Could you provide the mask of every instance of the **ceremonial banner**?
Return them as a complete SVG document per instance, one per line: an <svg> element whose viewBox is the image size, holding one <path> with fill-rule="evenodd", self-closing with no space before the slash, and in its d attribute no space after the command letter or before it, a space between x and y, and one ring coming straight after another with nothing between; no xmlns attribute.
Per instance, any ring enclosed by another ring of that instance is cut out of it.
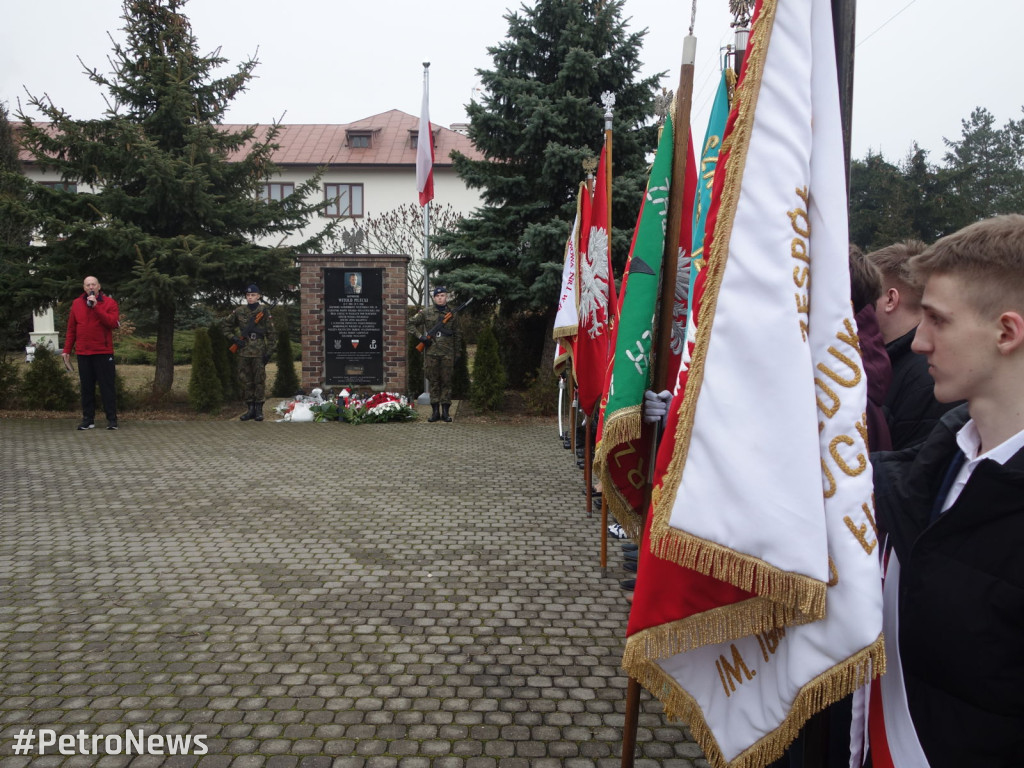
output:
<svg viewBox="0 0 1024 768"><path fill-rule="evenodd" d="M711 114L702 147L698 186L693 211L693 242L692 249L694 274L703 268L705 229L708 211L710 207L715 173L729 114L729 102L730 80L736 78L731 69L724 69L712 108ZM693 283L691 280L691 301Z"/></svg>
<svg viewBox="0 0 1024 768"><path fill-rule="evenodd" d="M566 337L575 337L578 329L578 261L579 243L585 205L589 212L589 193L585 183L581 183L578 194L575 220L570 230L565 247L562 280L553 331L553 338L557 340Z"/></svg>
<svg viewBox="0 0 1024 768"><path fill-rule="evenodd" d="M667 386L674 386L683 360L687 337L687 327L692 296L691 283L693 273L691 249L694 238L694 207L697 194L698 179L694 159L692 134L688 137L687 148L688 154L685 177L682 215L680 221L672 330L672 336L669 346L669 358L666 368L666 378Z"/></svg>
<svg viewBox="0 0 1024 768"><path fill-rule="evenodd" d="M574 360L578 389L579 407L589 416L601 400L612 342L612 329L614 324L616 296L610 253L610 226L607 201L605 152L602 148L591 206L586 248L580 250L578 291L579 301L579 328Z"/></svg>
<svg viewBox="0 0 1024 768"><path fill-rule="evenodd" d="M808 717L884 671L880 586L864 416L866 389L850 302L845 178L830 0L758 0L745 70L739 83L716 178L708 224L707 261L695 288L696 335L690 364L672 408L667 433L659 451L655 488L628 631L624 668L664 703L668 715L684 718L713 766L762 766L780 756Z"/></svg>
<svg viewBox="0 0 1024 768"><path fill-rule="evenodd" d="M622 283L613 357L608 372L598 429L598 442L595 454L595 467L602 479L602 487L611 512L630 537L638 538L642 525L641 516L651 448L650 431L645 436L641 416L642 400L651 378L651 348L666 233L673 146L672 122L670 116L665 122L634 234L634 238Z"/></svg>

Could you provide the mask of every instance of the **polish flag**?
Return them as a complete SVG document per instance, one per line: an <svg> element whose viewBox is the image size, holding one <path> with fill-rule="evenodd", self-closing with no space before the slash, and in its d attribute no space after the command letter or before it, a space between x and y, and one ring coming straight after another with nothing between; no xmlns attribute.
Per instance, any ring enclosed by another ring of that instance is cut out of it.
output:
<svg viewBox="0 0 1024 768"><path fill-rule="evenodd" d="M419 195L419 205L424 206L432 200L434 196L433 171L434 151L434 143L429 118L428 95L428 86L424 83L422 106L418 131L416 164L417 178L417 187ZM425 136L428 140L424 141Z"/></svg>

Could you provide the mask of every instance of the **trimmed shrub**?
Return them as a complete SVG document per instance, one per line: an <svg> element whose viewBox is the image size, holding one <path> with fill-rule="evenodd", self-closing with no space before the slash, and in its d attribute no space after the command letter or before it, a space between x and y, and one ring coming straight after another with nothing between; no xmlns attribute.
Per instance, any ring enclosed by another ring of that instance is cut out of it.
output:
<svg viewBox="0 0 1024 768"><path fill-rule="evenodd" d="M205 328L197 328L194 333L194 345L192 353L192 371L188 389L189 403L195 412L211 412L219 409L223 403L223 392L214 361L212 348L209 334Z"/></svg>
<svg viewBox="0 0 1024 768"><path fill-rule="evenodd" d="M59 355L44 345L38 345L34 360L25 373L20 386L21 403L29 410L64 411L73 410L80 401L71 377L65 369Z"/></svg>
<svg viewBox="0 0 1024 768"><path fill-rule="evenodd" d="M272 395L278 397L292 397L301 390L295 367L295 361L290 339L290 329L288 321L288 313L278 308L279 317L275 318L275 327L278 333L275 355L277 363L277 373L272 388Z"/></svg>
<svg viewBox="0 0 1024 768"><path fill-rule="evenodd" d="M499 355L498 345L492 327L488 326L479 336L473 370L473 379L471 389L471 401L474 407L486 411L493 411L499 409L503 399L507 376Z"/></svg>
<svg viewBox="0 0 1024 768"><path fill-rule="evenodd" d="M539 416L556 416L558 404L558 390L559 377L555 375L552 367L542 365L530 379L525 394L525 406L528 413Z"/></svg>
<svg viewBox="0 0 1024 768"><path fill-rule="evenodd" d="M407 348L407 391L409 398L413 400L419 397L424 391L424 378L423 353L417 350L416 347L419 342L416 337L409 335L409 340Z"/></svg>
<svg viewBox="0 0 1024 768"><path fill-rule="evenodd" d="M222 394L225 400L234 400L239 398L239 383L231 362L232 355L229 350L229 344L222 332L219 323L215 322L208 326L207 331L210 342L215 369L219 380L221 384Z"/></svg>
<svg viewBox="0 0 1024 768"><path fill-rule="evenodd" d="M20 376L18 366L14 359L8 355L0 353L0 408L9 409L14 407L20 383Z"/></svg>
<svg viewBox="0 0 1024 768"><path fill-rule="evenodd" d="M452 395L453 399L458 400L466 399L470 396L471 388L471 384L468 366L468 359L465 335L462 335L460 352L454 364L452 388Z"/></svg>

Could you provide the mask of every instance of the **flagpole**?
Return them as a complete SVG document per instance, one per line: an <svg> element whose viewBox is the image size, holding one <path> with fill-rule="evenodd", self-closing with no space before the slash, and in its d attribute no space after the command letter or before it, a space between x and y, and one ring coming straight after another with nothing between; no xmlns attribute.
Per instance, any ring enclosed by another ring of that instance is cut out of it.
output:
<svg viewBox="0 0 1024 768"><path fill-rule="evenodd" d="M429 291L429 270L427 264L429 257L430 215L430 200L423 206L424 216L423 220L424 228L423 255L423 305L425 310L430 300ZM429 384L424 367L423 391L417 400L417 404L425 405L430 403ZM428 99L429 89L429 70L430 62L423 62L424 72L424 98ZM425 138L417 135L417 145ZM431 136L427 135L426 140L431 142Z"/></svg>
<svg viewBox="0 0 1024 768"><path fill-rule="evenodd" d="M683 53L673 121L673 150L667 227L663 254L660 302L652 387L657 393L668 388L668 365L670 357L678 262L679 238L683 214L695 62L696 54L696 41L691 20L690 34L684 38ZM631 676L628 681L626 707L623 732L622 768L632 768L633 764L640 705L640 683ZM643 508L645 515L649 507L652 491L654 459L657 453L657 430L652 438L651 457L644 493ZM643 545L638 550L638 574L640 560L643 556Z"/></svg>

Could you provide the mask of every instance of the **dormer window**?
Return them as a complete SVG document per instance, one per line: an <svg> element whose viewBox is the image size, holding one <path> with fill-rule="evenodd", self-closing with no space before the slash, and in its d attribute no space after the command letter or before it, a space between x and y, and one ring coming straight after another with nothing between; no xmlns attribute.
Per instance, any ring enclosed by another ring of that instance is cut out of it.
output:
<svg viewBox="0 0 1024 768"><path fill-rule="evenodd" d="M370 148L372 145L372 132L368 131L347 131L347 141L349 148Z"/></svg>
<svg viewBox="0 0 1024 768"><path fill-rule="evenodd" d="M410 149L418 149L419 143L419 130L411 130L410 133Z"/></svg>

